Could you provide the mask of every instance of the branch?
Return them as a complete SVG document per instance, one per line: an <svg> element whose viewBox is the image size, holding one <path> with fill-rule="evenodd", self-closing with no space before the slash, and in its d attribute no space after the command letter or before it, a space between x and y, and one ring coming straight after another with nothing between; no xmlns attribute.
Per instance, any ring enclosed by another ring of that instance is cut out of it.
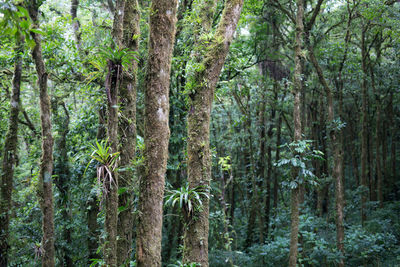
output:
<svg viewBox="0 0 400 267"><path fill-rule="evenodd" d="M286 9L280 4L279 0L274 0L275 4L274 6L279 9L284 13L285 13L290 20L295 24L295 20L293 15Z"/></svg>
<svg viewBox="0 0 400 267"><path fill-rule="evenodd" d="M284 120L289 131L291 137L292 135L293 137L293 131L290 125L291 125L288 121L286 117L284 112L282 111L281 113L282 117Z"/></svg>
<svg viewBox="0 0 400 267"><path fill-rule="evenodd" d="M312 30L311 29L315 22L316 18L318 15L320 11L322 3L325 1L323 0L318 0L316 7L314 9L312 16L310 20L307 24L306 27L306 31Z"/></svg>
<svg viewBox="0 0 400 267"><path fill-rule="evenodd" d="M27 113L24 109L21 109L23 115L25 119L25 121L19 120L20 123L25 125L34 133L34 137L36 138L40 135L39 134L34 125L30 119Z"/></svg>

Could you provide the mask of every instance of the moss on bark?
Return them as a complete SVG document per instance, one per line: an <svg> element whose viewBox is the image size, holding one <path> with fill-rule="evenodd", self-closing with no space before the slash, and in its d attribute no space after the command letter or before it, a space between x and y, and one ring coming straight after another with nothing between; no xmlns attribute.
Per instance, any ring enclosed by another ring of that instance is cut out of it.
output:
<svg viewBox="0 0 400 267"><path fill-rule="evenodd" d="M119 182L119 187L127 189L123 193L119 195L119 206L124 208L118 215L118 232L117 255L118 267L124 264L128 265L131 258L133 227L134 223L133 218L133 184L134 174L132 168L132 162L135 156L136 140L136 85L137 61L133 60L128 69L124 70L119 92L120 108L120 115L118 128L120 157L120 168L124 171L120 171ZM132 52L138 52L140 30L139 26L140 18L140 14L139 5L137 0L126 0L123 24L123 46Z"/></svg>
<svg viewBox="0 0 400 267"><path fill-rule="evenodd" d="M242 0L226 1L222 17L213 39L202 54L195 55L204 67L195 72L189 81L192 80L194 85L190 92L190 110L188 114L188 180L191 189L200 186L209 187L211 178L211 156L209 142L210 119L214 92L223 65L239 19L243 3ZM202 200L203 205L200 211L196 212L191 220L187 224L184 235L184 243L183 260L185 263L196 262L203 266L208 266L208 240L209 224L208 220L209 212L209 201L207 197ZM204 22L203 25L212 25Z"/></svg>
<svg viewBox="0 0 400 267"><path fill-rule="evenodd" d="M36 68L38 78L40 105L40 113L42 132L42 155L40 164L38 190L37 193L42 212L42 226L43 234L41 243L43 252L42 259L42 266L51 267L55 265L54 258L55 254L54 245L54 211L52 185L53 159L53 139L51 130L52 126L51 121L51 106L47 88L47 79L48 75L46 71L45 64L43 60L40 34L33 32L31 32L35 45L32 51L32 55ZM34 24L34 28L38 29L38 13L39 5L35 0L29 3L28 11Z"/></svg>
<svg viewBox="0 0 400 267"><path fill-rule="evenodd" d="M10 104L10 114L7 134L5 139L3 156L0 189L0 262L0 266L7 266L8 260L8 251L9 247L8 242L9 231L10 213L12 206L11 198L12 194L13 183L14 167L17 155L18 133L18 116L20 108L20 93L22 70L23 38L19 36L17 38L15 50L16 54L13 81L12 84L12 94Z"/></svg>
<svg viewBox="0 0 400 267"><path fill-rule="evenodd" d="M137 246L136 255L138 267L146 267L150 266L155 267L161 266L161 249L164 187L166 168L168 153L169 129L168 123L169 109L169 88L171 63L175 34L177 1L163 0L152 2L150 14L150 26L149 47L147 69L145 80L145 127L144 131L145 147L145 151L144 174L140 181L139 210L139 222L137 232Z"/></svg>

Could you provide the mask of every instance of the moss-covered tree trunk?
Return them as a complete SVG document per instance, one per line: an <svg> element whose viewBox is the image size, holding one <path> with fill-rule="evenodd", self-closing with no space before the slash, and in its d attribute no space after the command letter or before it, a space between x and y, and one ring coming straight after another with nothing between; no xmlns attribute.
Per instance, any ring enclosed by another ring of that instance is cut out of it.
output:
<svg viewBox="0 0 400 267"><path fill-rule="evenodd" d="M39 170L39 181L37 193L42 213L42 229L43 233L41 245L42 255L42 267L51 267L55 265L54 258L55 254L54 245L54 211L52 185L53 159L53 143L51 119L51 106L47 88L48 73L46 71L45 64L43 60L40 34L33 32L31 32L35 45L32 51L32 55L35 65L38 78L40 105L40 113L42 133L42 153ZM30 16L34 24L36 30L39 26L38 12L39 6L36 1L31 1L28 8Z"/></svg>
<svg viewBox="0 0 400 267"><path fill-rule="evenodd" d="M304 0L297 0L296 30L295 45L295 58L294 60L295 64L293 90L294 100L293 109L294 131L294 142L299 142L302 138L301 104L302 81L303 75L302 63L304 55L302 50L303 44L304 26L303 22L304 12ZM290 241L289 264L290 267L294 267L297 265L298 249L299 218L300 188L300 183L292 190L291 195L291 236ZM293 166L292 173L292 179L297 181L298 172L297 168Z"/></svg>
<svg viewBox="0 0 400 267"><path fill-rule="evenodd" d="M137 247L136 254L138 267L146 267L151 266L157 267L161 266L161 251L163 208L163 200L169 138L170 134L169 129L169 93L170 75L173 47L175 38L176 22L177 0L160 0L158 1L153 1L150 10L150 30L147 69L145 80L145 127L144 131L145 147L144 155L145 159L144 166L145 170L143 176L140 180L139 207L139 221L137 233Z"/></svg>
<svg viewBox="0 0 400 267"><path fill-rule="evenodd" d="M128 267L131 258L132 246L133 218L133 167L132 162L135 156L136 138L136 85L137 61L133 59L129 67L124 71L119 91L120 111L121 115L119 121L119 126L118 131L119 137L120 159L119 187L123 189L119 197L119 206L121 210L118 215L118 238L117 249L118 267L126 263ZM131 52L138 52L140 28L139 30L140 13L138 0L126 0L123 22L123 46Z"/></svg>
<svg viewBox="0 0 400 267"><path fill-rule="evenodd" d="M10 212L12 209L12 202L11 200L13 184L14 168L17 156L18 134L18 116L20 109L20 93L22 69L23 38L18 35L16 40L14 74L12 84L12 94L10 104L10 112L8 130L5 138L1 174L0 197L0 266L7 266L8 260L8 254L9 246L8 242L9 232Z"/></svg>
<svg viewBox="0 0 400 267"><path fill-rule="evenodd" d="M117 266L117 232L118 210L118 193L119 173L116 171L112 171L112 179L107 178L105 182L104 195L105 193L105 220L106 240L104 246L104 256L106 264L112 267ZM115 153L119 151L118 146L118 129L119 97L119 88L121 84L123 68L120 59L114 58L110 58L107 63L108 71L105 83L107 98L107 108L108 112L107 123L107 136L110 143L111 152ZM125 4L125 0L117 0L115 7L114 21L113 24L112 35L115 45L114 49L116 50L122 48L123 24L124 12ZM119 167L119 162L117 159L116 163L115 170Z"/></svg>
<svg viewBox="0 0 400 267"><path fill-rule="evenodd" d="M213 39L207 47L204 54L200 56L203 67L195 73L193 77L194 85L190 90L190 106L188 116L188 145L187 149L188 157L188 178L190 189L199 186L209 187L211 176L211 157L209 145L209 132L212 104L214 97L214 91L218 81L220 73L229 49L240 15L243 3L243 0L226 0L222 16ZM191 220L186 227L184 235L184 251L183 260L185 263L196 262L203 266L208 266L208 262L209 200L205 198L200 209L196 211Z"/></svg>

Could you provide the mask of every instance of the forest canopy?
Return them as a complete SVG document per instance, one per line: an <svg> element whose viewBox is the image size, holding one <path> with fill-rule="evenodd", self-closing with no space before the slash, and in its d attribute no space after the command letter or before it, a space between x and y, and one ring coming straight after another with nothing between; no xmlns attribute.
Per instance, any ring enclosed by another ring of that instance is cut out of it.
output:
<svg viewBox="0 0 400 267"><path fill-rule="evenodd" d="M0 266L68 266L209 267L242 266L400 266L400 134L400 2L393 0L0 0Z"/></svg>

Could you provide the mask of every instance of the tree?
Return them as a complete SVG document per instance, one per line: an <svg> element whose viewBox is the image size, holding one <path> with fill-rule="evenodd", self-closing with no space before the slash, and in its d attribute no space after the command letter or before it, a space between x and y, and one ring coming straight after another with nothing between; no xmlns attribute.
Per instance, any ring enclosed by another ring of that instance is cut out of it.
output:
<svg viewBox="0 0 400 267"><path fill-rule="evenodd" d="M188 155L188 179L190 188L202 187L209 188L211 177L211 157L209 145L209 134L211 110L214 97L214 92L227 54L240 16L243 4L242 0L234 1L226 1L221 19L215 33L203 53L198 55L196 59L200 65L189 80L190 84L186 84L189 96L188 131L187 151ZM184 235L184 252L183 259L185 263L195 262L203 266L208 266L208 238L209 224L208 220L209 212L209 202L207 198L203 198L202 202L202 206L199 211L195 213L192 219L186 227ZM200 8L206 9L207 13L213 9L207 9L210 2L206 1Z"/></svg>
<svg viewBox="0 0 400 267"><path fill-rule="evenodd" d="M22 56L24 49L24 38L22 34L17 31L16 38L15 58L14 73L12 85L12 94L10 108L10 112L7 135L6 134L2 163L1 181L0 188L1 195L0 202L0 266L8 266L8 253L9 247L8 240L9 234L10 212L12 208L12 204L11 200L13 185L14 168L16 163L18 142L18 117L20 110L20 99L22 68Z"/></svg>
<svg viewBox="0 0 400 267"><path fill-rule="evenodd" d="M42 266L51 267L55 265L54 258L55 254L54 243L54 213L53 198L52 183L53 161L53 144L51 116L51 106L47 88L48 73L46 71L46 67L43 59L41 41L41 35L37 31L39 27L39 12L40 2L35 1L31 1L28 5L29 14L33 22L35 31L31 31L31 36L35 43L35 45L32 51L32 57L34 61L36 69L40 94L40 101L42 144L42 154L40 163L39 184L37 193L42 212L42 227L43 235L40 249L42 256Z"/></svg>
<svg viewBox="0 0 400 267"><path fill-rule="evenodd" d="M122 61L123 59L118 53L122 47L123 29L123 24L125 4L126 0L119 0L116 2L112 33L114 45L113 49L117 51L112 58L109 58L107 63L108 71L105 83L107 98L107 108L108 112L107 129L107 136L110 143L111 153L119 153L118 144L118 129L119 97L119 89L121 84L123 67ZM106 212L105 227L107 235L106 241L104 245L104 255L106 264L110 266L117 266L117 233L118 211L118 191L119 175L117 171L113 171L112 172L112 177L110 174L104 184L103 192L105 195ZM114 165L115 170L118 168L119 164L118 159Z"/></svg>
<svg viewBox="0 0 400 267"><path fill-rule="evenodd" d="M303 58L303 51L304 25L303 21L304 13L304 0L297 0L296 30L295 36L294 59L295 64L294 71L293 93L294 97L293 111L294 129L294 136L293 140L295 143L302 140L301 102L301 98L303 74L302 64ZM298 247L299 219L299 211L300 197L301 191L299 182L297 185L291 192L291 232L289 262L289 267L294 267L297 265ZM298 180L299 171L297 167L293 166L292 169L292 180Z"/></svg>
<svg viewBox="0 0 400 267"><path fill-rule="evenodd" d="M120 110L121 115L119 119L118 131L119 137L119 147L121 151L120 156L120 168L124 170L120 172L119 181L119 186L123 191L119 196L119 201L118 205L121 210L118 215L118 250L117 254L118 260L118 266L129 263L131 255L133 224L133 179L132 162L135 158L136 140L136 93L137 71L137 61L133 58L127 70L123 70L123 75L119 92ZM128 0L125 4L125 8L123 22L123 37L122 42L124 47L131 53L138 53L140 29L139 27L140 17L139 5L137 0Z"/></svg>
<svg viewBox="0 0 400 267"><path fill-rule="evenodd" d="M145 170L143 176L140 180L139 207L138 206L139 213L136 246L137 267L154 266L161 266L161 251L164 185L168 152L169 130L168 122L169 106L169 95L170 73L173 48L176 26L176 15L177 1L159 0L161 1L153 1L150 8L150 29L148 53L145 81L145 114L144 118L145 122L144 135L145 148L144 155L145 159L144 166Z"/></svg>

